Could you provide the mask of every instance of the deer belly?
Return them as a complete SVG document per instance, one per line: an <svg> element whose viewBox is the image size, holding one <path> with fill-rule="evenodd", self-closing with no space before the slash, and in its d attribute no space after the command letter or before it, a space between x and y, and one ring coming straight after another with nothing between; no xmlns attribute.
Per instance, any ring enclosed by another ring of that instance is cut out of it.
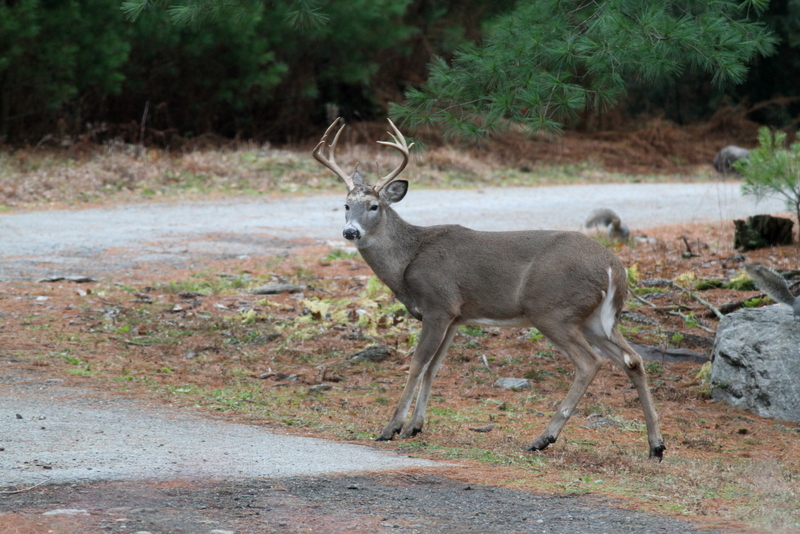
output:
<svg viewBox="0 0 800 534"><path fill-rule="evenodd" d="M476 318L465 319L457 321L457 325L472 325L486 327L509 327L524 328L534 326L525 316L512 318L504 319Z"/></svg>

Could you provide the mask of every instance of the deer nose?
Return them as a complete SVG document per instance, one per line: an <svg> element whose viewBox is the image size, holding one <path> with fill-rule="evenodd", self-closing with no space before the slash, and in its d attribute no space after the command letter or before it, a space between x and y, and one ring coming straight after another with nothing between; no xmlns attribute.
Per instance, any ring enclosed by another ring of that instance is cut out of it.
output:
<svg viewBox="0 0 800 534"><path fill-rule="evenodd" d="M346 227L343 232L344 238L350 241L360 238L360 233L358 229L353 227Z"/></svg>

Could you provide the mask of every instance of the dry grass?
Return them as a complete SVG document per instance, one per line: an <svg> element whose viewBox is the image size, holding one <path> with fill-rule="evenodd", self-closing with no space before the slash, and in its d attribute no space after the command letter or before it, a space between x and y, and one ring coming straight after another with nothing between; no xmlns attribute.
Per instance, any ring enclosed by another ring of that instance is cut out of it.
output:
<svg viewBox="0 0 800 534"><path fill-rule="evenodd" d="M0 206L6 209L85 205L91 203L146 201L164 198L207 197L211 195L265 195L341 191L340 181L309 157L311 146L285 150L245 143L235 147L179 152L173 152L112 143L108 145L49 151L23 149L0 153ZM602 157L593 157L581 147L592 146L592 140L576 138L577 146L565 146L563 142L519 141L485 148L458 149L448 145L436 145L415 153L406 174L416 187L447 187L520 186L578 183L703 180L716 178L709 165L684 164L646 176L607 164ZM342 144L336 159L344 169L351 169L360 161L360 169L368 178L387 173L399 162L396 153L377 145Z"/></svg>

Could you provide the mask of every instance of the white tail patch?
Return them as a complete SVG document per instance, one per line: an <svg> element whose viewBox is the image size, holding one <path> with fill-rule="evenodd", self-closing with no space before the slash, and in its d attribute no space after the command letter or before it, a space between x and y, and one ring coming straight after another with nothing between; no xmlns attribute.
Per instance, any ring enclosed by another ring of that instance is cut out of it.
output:
<svg viewBox="0 0 800 534"><path fill-rule="evenodd" d="M616 290L613 283L611 266L608 271L609 281L607 291L602 291L603 298L600 304L594 311L591 316L587 319L586 324L596 335L607 338L611 338L616 319L616 311L614 307L614 297Z"/></svg>

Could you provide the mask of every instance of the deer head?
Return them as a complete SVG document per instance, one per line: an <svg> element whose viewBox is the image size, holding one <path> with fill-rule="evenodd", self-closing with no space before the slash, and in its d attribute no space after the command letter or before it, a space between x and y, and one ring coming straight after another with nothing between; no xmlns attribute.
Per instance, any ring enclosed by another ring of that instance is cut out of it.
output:
<svg viewBox="0 0 800 534"><path fill-rule="evenodd" d="M386 219L386 212L391 204L403 200L408 188L408 181L397 179L408 163L411 145L407 144L404 137L389 118L389 123L394 133L388 132L393 141L378 141L378 143L394 148L404 156L400 165L387 175L379 179L374 186L368 185L358 170L358 164L349 175L342 170L335 161L335 149L344 126L343 119L337 118L328 128L313 152L314 158L337 175L345 184L348 192L345 204L346 222L342 236L360 246L365 246L378 231ZM327 143L328 137L338 125L339 127L330 144Z"/></svg>

